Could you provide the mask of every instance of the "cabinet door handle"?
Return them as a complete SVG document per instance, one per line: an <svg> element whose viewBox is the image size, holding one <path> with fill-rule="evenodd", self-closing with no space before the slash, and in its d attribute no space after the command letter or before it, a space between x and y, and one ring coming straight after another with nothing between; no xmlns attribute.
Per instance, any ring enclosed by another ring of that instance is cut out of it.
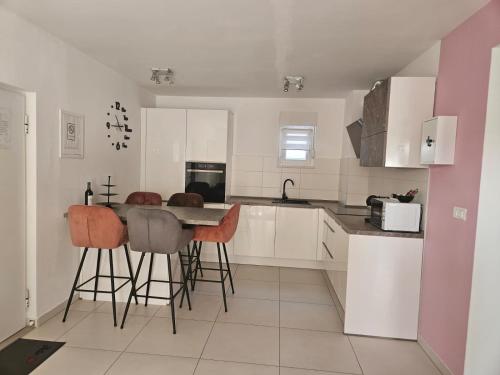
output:
<svg viewBox="0 0 500 375"><path fill-rule="evenodd" d="M335 230L330 226L326 220L324 220L324 223L331 232L335 233Z"/></svg>
<svg viewBox="0 0 500 375"><path fill-rule="evenodd" d="M326 242L322 242L322 244L325 249L332 260L334 259L333 255L332 254L325 243Z"/></svg>

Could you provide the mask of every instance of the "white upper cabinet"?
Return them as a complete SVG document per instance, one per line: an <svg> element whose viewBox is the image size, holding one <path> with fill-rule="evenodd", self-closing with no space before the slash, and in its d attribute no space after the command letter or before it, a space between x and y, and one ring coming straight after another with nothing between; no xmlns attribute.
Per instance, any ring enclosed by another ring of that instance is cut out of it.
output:
<svg viewBox="0 0 500 375"><path fill-rule="evenodd" d="M213 110L189 109L187 112L187 130L186 161L197 161L227 163L228 148L229 112L225 110Z"/></svg>
<svg viewBox="0 0 500 375"><path fill-rule="evenodd" d="M276 217L276 225L275 256L278 258L310 260L317 260L318 224L318 209L278 207Z"/></svg>
<svg viewBox="0 0 500 375"><path fill-rule="evenodd" d="M164 200L168 199L173 193L184 191L184 183L185 179L184 172L185 168L186 122L186 110L179 109L142 108L141 116L141 189L146 191L159 192Z"/></svg>
<svg viewBox="0 0 500 375"><path fill-rule="evenodd" d="M276 207L272 206L253 206L241 205L238 227L234 237L235 255L242 256L267 257L274 257L276 214Z"/></svg>
<svg viewBox="0 0 500 375"><path fill-rule="evenodd" d="M421 163L428 165L450 165L454 164L455 145L457 122L457 117L453 116L439 116L424 122L422 126L421 151Z"/></svg>
<svg viewBox="0 0 500 375"><path fill-rule="evenodd" d="M381 82L365 96L363 115L364 123L362 133L360 162L361 166L374 167L424 168L420 163L421 127L422 122L433 116L435 89L435 77L393 77Z"/></svg>

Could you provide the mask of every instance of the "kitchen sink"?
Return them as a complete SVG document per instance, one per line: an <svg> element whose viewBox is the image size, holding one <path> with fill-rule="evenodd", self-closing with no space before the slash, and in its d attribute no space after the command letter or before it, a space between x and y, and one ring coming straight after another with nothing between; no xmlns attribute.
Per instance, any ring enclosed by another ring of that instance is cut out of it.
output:
<svg viewBox="0 0 500 375"><path fill-rule="evenodd" d="M290 199L282 200L284 199L279 199L277 200L273 200L272 204L273 203L286 204L305 205L310 205L310 202L306 200L296 199Z"/></svg>

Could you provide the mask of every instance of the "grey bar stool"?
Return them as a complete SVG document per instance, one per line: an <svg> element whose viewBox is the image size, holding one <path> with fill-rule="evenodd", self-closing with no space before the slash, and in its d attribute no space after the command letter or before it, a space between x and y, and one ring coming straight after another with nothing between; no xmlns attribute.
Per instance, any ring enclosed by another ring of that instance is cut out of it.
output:
<svg viewBox="0 0 500 375"><path fill-rule="evenodd" d="M194 234L192 229L183 229L181 224L176 217L172 213L158 209L133 208L128 211L127 216L127 223L130 243L133 251L142 252L139 263L133 282L122 321L121 327L123 329L133 294L139 297L166 300L170 302L173 329L173 333L176 334L175 313L175 298L182 290L187 297L189 310L191 310L191 306L187 284L187 280L181 255L179 255L181 275L182 279L178 282L173 280L171 261L171 255L178 253L192 240ZM143 261L146 253L155 254L167 254L168 273L170 281L158 280L153 280L149 279L137 288L137 281L139 277ZM160 296L142 295L137 293L144 287L152 282L169 283L169 295L166 297ZM180 285L179 289L174 293L173 284Z"/></svg>

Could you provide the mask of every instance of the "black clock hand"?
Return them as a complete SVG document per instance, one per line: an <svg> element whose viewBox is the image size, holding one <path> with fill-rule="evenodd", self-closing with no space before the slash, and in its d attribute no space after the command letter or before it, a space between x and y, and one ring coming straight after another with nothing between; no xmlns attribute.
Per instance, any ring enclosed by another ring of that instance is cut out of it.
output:
<svg viewBox="0 0 500 375"><path fill-rule="evenodd" d="M118 118L116 114L115 113L115 117L117 122L116 127L121 131L122 131L122 127L123 127L120 123Z"/></svg>

